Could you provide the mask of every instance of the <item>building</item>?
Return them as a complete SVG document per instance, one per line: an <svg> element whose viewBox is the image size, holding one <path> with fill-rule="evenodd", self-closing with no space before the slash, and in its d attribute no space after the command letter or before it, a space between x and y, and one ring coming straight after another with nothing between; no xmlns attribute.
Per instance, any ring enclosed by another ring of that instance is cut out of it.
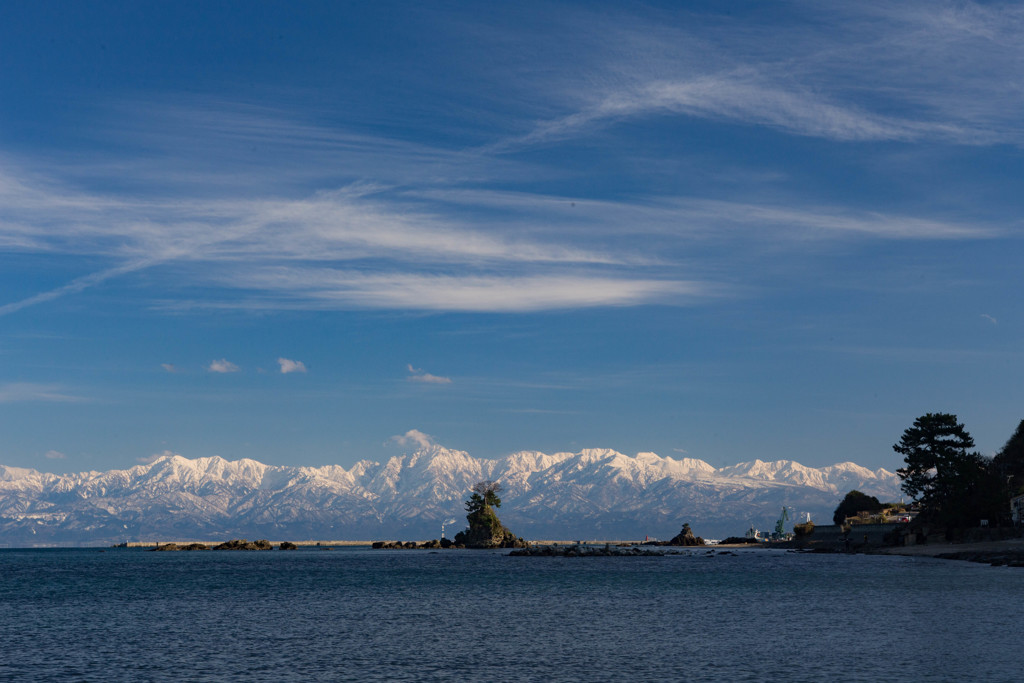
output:
<svg viewBox="0 0 1024 683"><path fill-rule="evenodd" d="M1011 498L1010 502L1012 521L1015 526L1019 526L1024 525L1024 494Z"/></svg>

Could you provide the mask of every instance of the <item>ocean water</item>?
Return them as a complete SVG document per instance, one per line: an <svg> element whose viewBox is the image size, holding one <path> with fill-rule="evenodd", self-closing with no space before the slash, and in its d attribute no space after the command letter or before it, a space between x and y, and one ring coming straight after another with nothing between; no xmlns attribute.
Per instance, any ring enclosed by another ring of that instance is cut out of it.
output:
<svg viewBox="0 0 1024 683"><path fill-rule="evenodd" d="M1024 662L1020 641L1024 570L920 558L800 554L748 549L733 555L695 553L662 557L584 558L507 557L507 551L375 551L367 549L156 553L133 549L0 550L0 680L9 681L604 681L827 681L1018 681Z"/></svg>

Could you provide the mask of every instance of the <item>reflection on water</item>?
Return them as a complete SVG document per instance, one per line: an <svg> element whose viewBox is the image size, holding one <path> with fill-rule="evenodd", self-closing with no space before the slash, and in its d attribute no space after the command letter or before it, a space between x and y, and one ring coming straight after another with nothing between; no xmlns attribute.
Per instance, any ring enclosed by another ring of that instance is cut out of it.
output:
<svg viewBox="0 0 1024 683"><path fill-rule="evenodd" d="M322 550L249 552L153 553L137 550L0 550L0 680L463 680L694 680L879 681L1014 680L1019 670L1019 597L1024 591L1024 570L917 558L813 555L754 550L723 556L704 553L648 558L512 558L503 552Z"/></svg>

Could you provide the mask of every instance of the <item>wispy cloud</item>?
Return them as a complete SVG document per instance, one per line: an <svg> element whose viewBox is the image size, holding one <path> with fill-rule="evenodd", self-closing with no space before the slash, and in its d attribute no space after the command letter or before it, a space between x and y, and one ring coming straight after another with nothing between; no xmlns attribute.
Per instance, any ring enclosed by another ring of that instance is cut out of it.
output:
<svg viewBox="0 0 1024 683"><path fill-rule="evenodd" d="M610 94L595 105L559 118L541 122L531 132L495 143L484 148L487 152L502 152L525 146L551 142L590 133L593 129L631 118L670 114L713 119L722 119L777 128L796 135L827 138L842 141L914 140L926 137L992 142L992 136L978 131L969 131L953 124L905 120L869 112L856 105L840 105L812 92L786 89L778 85L764 82L757 73L703 75L692 80L650 82Z"/></svg>
<svg viewBox="0 0 1024 683"><path fill-rule="evenodd" d="M277 361L280 367L280 374L299 373L306 373L307 371L306 367L303 362L279 357Z"/></svg>
<svg viewBox="0 0 1024 683"><path fill-rule="evenodd" d="M49 450L44 453L44 457L48 459L65 459L65 454L59 451L55 450Z"/></svg>
<svg viewBox="0 0 1024 683"><path fill-rule="evenodd" d="M403 435L398 435L390 437L389 441L404 446L411 445L415 445L422 449L429 448L435 444L434 438L417 429L410 429Z"/></svg>
<svg viewBox="0 0 1024 683"><path fill-rule="evenodd" d="M424 372L422 369L414 368L411 364L407 364L407 369L409 373L408 381L431 384L449 384L453 382L449 377L439 376Z"/></svg>
<svg viewBox="0 0 1024 683"><path fill-rule="evenodd" d="M0 384L0 403L37 402L77 402L84 401L84 398L68 393L66 389L58 385L26 382L15 382L13 383Z"/></svg>
<svg viewBox="0 0 1024 683"><path fill-rule="evenodd" d="M912 239L970 239L1003 234L992 222L824 205L790 196L776 204L738 195L737 200L655 196L599 202L483 189L559 172L515 154L527 147L592 135L619 122L654 117L694 118L846 143L889 141L969 144L1024 143L1024 94L1010 87L1024 62L1024 12L1012 6L859 3L855 6L804 6L785 25L716 18L711 10L697 22L667 22L650 10L552 12L544 19L550 33L507 48L523 52L557 34L568 34L575 60L558 68L523 69L507 75L510 88L532 98L505 98L510 114L486 132L490 143L442 146L318 124L297 108L259 106L217 97L161 95L111 106L101 127L114 143L128 141L162 160L158 168L143 155L108 160L110 174L123 178L126 166L146 189L132 196L85 191L96 166L47 164L53 176L0 157L0 249L100 263L91 274L73 268L66 283L0 305L0 317L145 271L159 271L148 283L174 283L167 308L197 306L275 309L379 308L435 311L514 312L689 302L721 294L735 277L724 263L681 262L695 239L729 241L729 230L755 230L778 239L794 236ZM237 174L261 173L237 183L211 182ZM252 148L267 149L273 164L253 157ZM819 28L825 20L838 28L825 39ZM210 284L220 286L217 302L207 297ZM636 240L654 233L664 239Z"/></svg>
<svg viewBox="0 0 1024 683"><path fill-rule="evenodd" d="M208 372L215 373L235 373L240 371L239 366L225 359L220 359L211 361L207 368Z"/></svg>
<svg viewBox="0 0 1024 683"><path fill-rule="evenodd" d="M176 373L180 370L173 364L169 363L162 363L161 366L166 372L171 373Z"/></svg>
<svg viewBox="0 0 1024 683"><path fill-rule="evenodd" d="M276 289L279 284L295 300L307 286L314 301L332 299L336 306L421 308L418 290L445 290L454 295L451 310L489 310L486 292L496 293L495 310L527 310L533 307L575 305L578 296L552 297L553 305L532 297L536 304L509 304L499 283L517 284L503 274L510 269L541 271L543 281L589 281L592 277L579 269L626 268L615 280L622 282L630 300L651 286L643 280L630 287L629 265L645 262L637 252L603 250L576 243L554 231L510 230L493 224L482 230L453 215L425 209L422 201L395 195L385 202L371 186L353 186L336 192L318 193L303 200L197 201L193 203L75 198L67 207L51 187L55 202L47 209L44 201L4 207L32 237L25 249L78 255L89 254L122 263L75 279L67 284L0 307L0 316L80 291L110 279L154 267L173 269L194 285L208 283L211 276L230 288ZM450 270L454 264L463 275L432 276L418 272L433 269ZM434 296L425 296L423 309L449 309ZM477 291L472 303L461 302L458 292ZM98 207L94 216L81 216L81 205ZM224 268L214 269L195 267L201 263L220 263ZM625 299L616 295L606 303L619 306ZM598 276L593 291L603 290ZM605 305L598 297L590 305Z"/></svg>
<svg viewBox="0 0 1024 683"><path fill-rule="evenodd" d="M998 320L994 317L988 314L987 314L982 313L980 317L990 322L990 323L994 325L998 325Z"/></svg>
<svg viewBox="0 0 1024 683"><path fill-rule="evenodd" d="M235 283L244 283L248 288L285 298L277 302L268 298L257 302L255 307L288 308L289 303L315 309L377 308L382 309L480 312L523 312L601 306L622 306L659 301L663 302L712 295L710 288L698 282L642 279L593 275L465 276L400 273L373 275L335 270L276 268L260 272L251 270L234 276Z"/></svg>
<svg viewBox="0 0 1024 683"><path fill-rule="evenodd" d="M1024 12L1014 4L982 5L970 3L868 3L841 5L806 5L788 22L717 21L712 10L698 20L671 22L634 12L576 12L570 17L551 16L550 21L593 37L575 42L573 67L535 76L531 86L546 92L566 109L561 115L540 119L532 129L484 147L489 151L505 151L587 134L620 121L653 116L681 116L772 128L787 134L848 142L873 141L932 141L967 145L1024 144L1024 128L1017 113L1024 102L1024 93L1004 87L1017 77L1024 52L1018 37L1024 25ZM825 36L819 28L824 23L836 28Z"/></svg>

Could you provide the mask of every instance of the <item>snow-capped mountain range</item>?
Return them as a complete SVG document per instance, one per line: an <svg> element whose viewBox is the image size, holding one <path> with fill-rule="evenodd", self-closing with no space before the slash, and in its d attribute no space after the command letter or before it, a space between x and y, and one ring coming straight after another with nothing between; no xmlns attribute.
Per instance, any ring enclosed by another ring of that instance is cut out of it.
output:
<svg viewBox="0 0 1024 683"><path fill-rule="evenodd" d="M762 528L772 526L784 505L801 520L807 512L819 523L830 524L833 510L847 491L856 489L885 501L900 499L898 476L883 469L873 471L849 462L821 468L806 467L794 461L748 462L718 469L699 459L675 459L648 452L630 456L608 449L589 449L576 453L519 452L499 459L481 459L436 445L380 463L363 460L349 469L338 466L312 467L271 466L249 459L230 461L217 457L190 459L170 454L131 469L59 475L0 465L0 546L114 543L129 540L222 540L231 537L307 540L427 539L439 537L443 521L455 519L447 535L464 527L463 502L475 482L492 479L502 484L500 517L516 534L535 539L672 537L686 521L701 536L741 535L752 523Z"/></svg>

